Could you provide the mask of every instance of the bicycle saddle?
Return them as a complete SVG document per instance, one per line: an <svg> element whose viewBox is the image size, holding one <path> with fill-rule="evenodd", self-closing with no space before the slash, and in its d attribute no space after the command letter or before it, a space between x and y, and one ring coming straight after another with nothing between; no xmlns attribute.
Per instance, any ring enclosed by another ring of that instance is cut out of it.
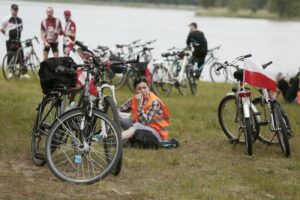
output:
<svg viewBox="0 0 300 200"><path fill-rule="evenodd" d="M118 48L122 48L126 45L117 44L116 43L116 47Z"/></svg>
<svg viewBox="0 0 300 200"><path fill-rule="evenodd" d="M161 56L163 57L167 57L171 56L171 53L162 53Z"/></svg>
<svg viewBox="0 0 300 200"><path fill-rule="evenodd" d="M100 49L104 51L108 50L110 48L106 46L100 46L99 44L98 49Z"/></svg>

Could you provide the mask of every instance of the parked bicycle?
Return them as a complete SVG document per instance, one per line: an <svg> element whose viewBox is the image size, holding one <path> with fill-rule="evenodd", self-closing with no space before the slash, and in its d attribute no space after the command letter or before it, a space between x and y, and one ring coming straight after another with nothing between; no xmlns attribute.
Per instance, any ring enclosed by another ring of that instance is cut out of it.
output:
<svg viewBox="0 0 300 200"><path fill-rule="evenodd" d="M277 143L273 138L277 137L283 153L286 157L290 156L290 147L288 139L289 131L288 119L284 117L285 113L278 102L272 98L270 91L264 88L261 89L262 95L261 99L263 103L261 106L267 106L270 114L268 115L264 112L264 120L261 120L261 113L250 100L251 93L249 88L246 88L243 77L243 69L240 69L236 63L249 57L252 55L246 55L235 59L232 63L225 62L219 69L226 67L232 67L238 70L234 73L234 77L238 82L232 90L233 92L226 95L220 102L218 110L218 116L221 127L225 134L232 144L245 144L247 154L251 156L253 152L252 148L252 144L258 139L263 142L268 144ZM261 126L265 126L269 124L270 130L273 134L272 136L263 134L261 134ZM273 62L266 63L261 67L265 68Z"/></svg>
<svg viewBox="0 0 300 200"><path fill-rule="evenodd" d="M37 43L39 43L38 38L35 36L34 38L28 39L20 43L23 44L24 42L25 46L24 47L20 46L16 52L8 52L4 57L2 64L2 70L4 78L9 81L10 80L15 80L20 78L22 74L23 73L30 69L32 74L35 78L39 78L37 74L39 69L40 62L33 45L33 41L36 40ZM29 50L23 59L23 51L25 48L29 48Z"/></svg>
<svg viewBox="0 0 300 200"><path fill-rule="evenodd" d="M181 95L185 96L189 94L196 95L197 90L197 86L196 79L193 75L193 69L192 65L189 61L191 54L191 50L185 49L181 51L166 52L168 53L162 53L162 57L166 58L166 61L155 61L153 64L154 68L152 76L152 88L154 92L158 95L168 96L171 91L173 86L176 87Z"/></svg>

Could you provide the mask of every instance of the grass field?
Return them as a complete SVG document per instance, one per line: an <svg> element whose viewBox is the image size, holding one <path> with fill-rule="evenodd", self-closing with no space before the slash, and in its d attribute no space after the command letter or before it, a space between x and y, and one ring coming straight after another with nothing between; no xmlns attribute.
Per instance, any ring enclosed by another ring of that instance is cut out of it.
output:
<svg viewBox="0 0 300 200"><path fill-rule="evenodd" d="M64 183L54 177L46 166L42 167L37 167L32 164L30 153L30 133L36 113L36 108L42 97L38 81L26 80L7 82L1 76L0 83L0 199L139 199L178 199L182 200L203 199L300 199L300 106L286 104L282 101L282 105L290 117L295 135L291 140L292 154L291 158L285 158L281 155L279 147L271 147L266 150L266 146L258 142L254 144L254 156L250 157L245 155L243 146L232 146L225 137L220 128L217 118L217 109L219 101L231 88L230 84L199 83L199 92L197 97L181 97L175 89L170 96L162 99L169 108L172 116L171 137L180 140L181 146L177 149L144 150L136 149L124 149L124 166L121 174L117 177L110 176L100 182L89 186ZM132 96L126 87L117 92L119 104Z"/></svg>

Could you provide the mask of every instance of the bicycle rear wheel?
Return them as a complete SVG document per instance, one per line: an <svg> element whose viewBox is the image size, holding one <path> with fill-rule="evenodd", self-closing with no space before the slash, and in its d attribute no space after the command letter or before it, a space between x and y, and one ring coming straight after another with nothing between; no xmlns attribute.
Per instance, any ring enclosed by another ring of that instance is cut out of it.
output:
<svg viewBox="0 0 300 200"><path fill-rule="evenodd" d="M43 99L41 103L38 108L38 112L36 118L34 127L32 131L31 149L32 159L34 164L38 166L42 166L46 163L45 158L45 146L46 138L53 123L58 115L59 106L58 103L57 99L58 97L54 95L48 95L43 98Z"/></svg>
<svg viewBox="0 0 300 200"><path fill-rule="evenodd" d="M15 52L8 52L4 57L2 64L2 70L4 78L8 81L16 79L19 79L21 75L22 69L21 71L20 61L21 57Z"/></svg>
<svg viewBox="0 0 300 200"><path fill-rule="evenodd" d="M152 88L155 94L159 96L167 96L170 94L172 87L171 80L172 82L172 80L168 72L168 69L164 67L155 67L153 71L153 77Z"/></svg>
<svg viewBox="0 0 300 200"><path fill-rule="evenodd" d="M77 109L74 109L60 116L53 125L48 136L46 146L46 155L48 166L54 175L63 181L79 184L90 184L103 179L110 174L120 157L122 150L121 139L116 126L107 116L97 109L93 109L92 116L87 120L81 107ZM83 126L89 130L86 130L87 135L84 135L80 129L83 121L88 122ZM92 139L97 135L102 136L97 140Z"/></svg>
<svg viewBox="0 0 300 200"><path fill-rule="evenodd" d="M186 71L186 75L189 85L191 93L194 96L196 96L197 92L197 79L196 79L194 75L193 77L193 72L192 68L189 67Z"/></svg>
<svg viewBox="0 0 300 200"><path fill-rule="evenodd" d="M284 118L282 114L280 106L278 103L274 103L274 118L276 130L277 135L278 139L282 152L285 157L289 157L291 153L289 141L288 134L288 128L287 123Z"/></svg>
<svg viewBox="0 0 300 200"><path fill-rule="evenodd" d="M121 139L121 129L120 118L118 110L116 105L112 97L110 96L106 96L104 99L104 113L105 113L114 121L116 125ZM113 169L111 173L115 176L119 175L120 171L121 173L122 165L122 160L123 156L122 155L123 153L121 152L120 158L117 163L115 167Z"/></svg>
<svg viewBox="0 0 300 200"><path fill-rule="evenodd" d="M228 73L226 69L225 68L221 69L218 72L217 69L218 67L222 65L222 64L218 62L215 62L211 65L210 70L210 77L213 82L227 82L228 80Z"/></svg>
<svg viewBox="0 0 300 200"><path fill-rule="evenodd" d="M32 54L30 57L28 62L29 62L27 67L29 68L29 66L33 75L36 79L39 79L38 72L40 68L40 63L39 59L36 54Z"/></svg>
<svg viewBox="0 0 300 200"><path fill-rule="evenodd" d="M126 78L127 72L127 66L122 67L124 68L119 70L121 70L120 73L118 73L114 72L111 68L109 74L111 81L112 85L114 85L116 90L121 88L125 85L127 77Z"/></svg>
<svg viewBox="0 0 300 200"><path fill-rule="evenodd" d="M138 72L132 69L130 69L127 73L126 78L127 76L127 84L129 88L133 93L134 91L134 82L138 77L139 76Z"/></svg>

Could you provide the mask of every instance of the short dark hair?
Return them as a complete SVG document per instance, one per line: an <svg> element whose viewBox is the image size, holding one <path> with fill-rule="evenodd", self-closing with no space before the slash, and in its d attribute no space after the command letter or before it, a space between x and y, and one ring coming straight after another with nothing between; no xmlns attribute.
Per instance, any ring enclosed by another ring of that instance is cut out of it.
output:
<svg viewBox="0 0 300 200"><path fill-rule="evenodd" d="M16 4L12 4L11 6L11 10L19 11L18 10L18 5Z"/></svg>
<svg viewBox="0 0 300 200"><path fill-rule="evenodd" d="M148 82L145 76L141 76L137 78L134 80L134 89L135 89L137 85L143 82L147 84L148 86Z"/></svg>
<svg viewBox="0 0 300 200"><path fill-rule="evenodd" d="M188 25L190 26L195 26L193 27L197 28L197 23L193 22Z"/></svg>

